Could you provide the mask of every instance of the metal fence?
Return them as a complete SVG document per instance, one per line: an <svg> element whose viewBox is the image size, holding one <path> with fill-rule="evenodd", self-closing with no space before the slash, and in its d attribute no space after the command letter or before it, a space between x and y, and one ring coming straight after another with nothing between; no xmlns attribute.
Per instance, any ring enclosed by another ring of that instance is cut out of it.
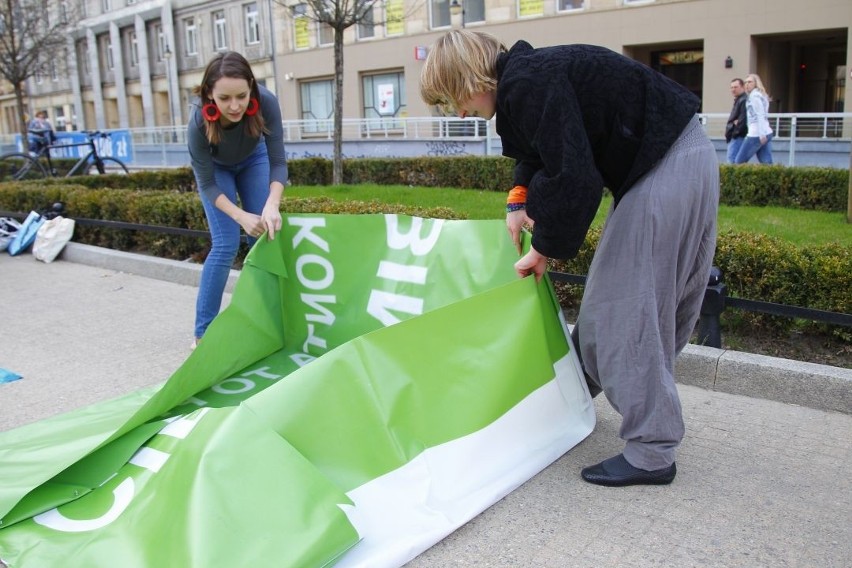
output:
<svg viewBox="0 0 852 568"><path fill-rule="evenodd" d="M713 267L708 283L700 312L700 317L697 333L697 344L718 348L722 347L721 323L720 317L727 308L794 319L800 319L852 328L852 314L841 313L803 307L728 296L722 273L718 268ZM552 271L548 273L553 281L585 286L586 276Z"/></svg>
<svg viewBox="0 0 852 568"><path fill-rule="evenodd" d="M462 119L450 117L342 119L344 154L348 157L397 157L439 155L500 155L503 147L495 129L495 122L476 118ZM789 113L768 115L776 135L773 144L776 162L788 165L822 165L848 169L850 149L852 145L852 113ZM167 127L121 129L130 133L134 151L134 159L128 165L132 167L172 167L188 165L185 126ZM290 157L314 156L332 157L333 119L318 120L283 120L284 137ZM707 133L716 144L720 159L724 159L724 132L728 114L723 113L707 113L699 115ZM0 153L16 151L15 135L2 135L0 139Z"/></svg>

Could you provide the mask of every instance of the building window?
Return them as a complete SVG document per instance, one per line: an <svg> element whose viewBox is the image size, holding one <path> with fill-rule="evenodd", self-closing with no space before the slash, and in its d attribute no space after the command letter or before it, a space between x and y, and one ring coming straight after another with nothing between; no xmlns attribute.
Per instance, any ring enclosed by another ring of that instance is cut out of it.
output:
<svg viewBox="0 0 852 568"><path fill-rule="evenodd" d="M451 24L449 6L451 0L430 0L430 24L432 29L438 28L449 27Z"/></svg>
<svg viewBox="0 0 852 568"><path fill-rule="evenodd" d="M213 24L213 37L214 49L218 51L227 50L227 23L224 11L217 11L212 14Z"/></svg>
<svg viewBox="0 0 852 568"><path fill-rule="evenodd" d="M330 122L334 114L334 84L332 79L327 80L309 81L300 83L301 103L301 116L304 122L303 127L305 133L327 133L331 128Z"/></svg>
<svg viewBox="0 0 852 568"><path fill-rule="evenodd" d="M102 13L107 13L111 12L111 0L103 0L101 1L102 9Z"/></svg>
<svg viewBox="0 0 852 568"><path fill-rule="evenodd" d="M299 50L304 49L308 49L310 46L309 31L309 25L310 23L307 17L303 16L298 16L294 18L294 37L295 49Z"/></svg>
<svg viewBox="0 0 852 568"><path fill-rule="evenodd" d="M53 114L55 118L55 124L56 128L61 130L65 130L66 120L64 113L64 108L61 106L55 106L53 109Z"/></svg>
<svg viewBox="0 0 852 568"><path fill-rule="evenodd" d="M139 62L138 45L137 35L135 30L130 30L128 33L128 40L130 59L130 63L131 67L137 67Z"/></svg>
<svg viewBox="0 0 852 568"><path fill-rule="evenodd" d="M157 24L154 28L154 35L156 39L156 51L157 61L164 61L164 57L166 50L166 38L161 24Z"/></svg>
<svg viewBox="0 0 852 568"><path fill-rule="evenodd" d="M384 127L398 128L402 125L394 120L390 120L404 115L406 108L406 100L404 72L368 75L362 76L362 85L364 105L363 113L365 119L375 119Z"/></svg>
<svg viewBox="0 0 852 568"><path fill-rule="evenodd" d="M584 0L558 0L558 11L567 11L582 10L584 7Z"/></svg>
<svg viewBox="0 0 852 568"><path fill-rule="evenodd" d="M77 47L77 54L78 52L77 60L82 63L82 70L85 75L90 74L89 59L88 44L86 40L78 42Z"/></svg>
<svg viewBox="0 0 852 568"><path fill-rule="evenodd" d="M318 44L321 46L326 46L334 44L334 30L329 24L323 23L318 23Z"/></svg>
<svg viewBox="0 0 852 568"><path fill-rule="evenodd" d="M246 45L254 45L260 43L260 37L259 16L257 3L254 2L244 5L245 27L245 31Z"/></svg>
<svg viewBox="0 0 852 568"><path fill-rule="evenodd" d="M402 35L404 32L404 0L388 0L385 4L385 36L393 36Z"/></svg>
<svg viewBox="0 0 852 568"><path fill-rule="evenodd" d="M373 8L373 4L369 4L369 6L360 19L357 26L357 35L358 39L367 39L375 37L375 29Z"/></svg>
<svg viewBox="0 0 852 568"><path fill-rule="evenodd" d="M485 4L484 0L463 0L463 20L465 24L470 23L485 22Z"/></svg>
<svg viewBox="0 0 852 568"><path fill-rule="evenodd" d="M522 18L531 17L539 17L544 15L544 4L543 0L519 0L518 5L518 16Z"/></svg>
<svg viewBox="0 0 852 568"><path fill-rule="evenodd" d="M55 59L51 59L49 65L49 69L51 77L51 80L55 82L59 80L57 68ZM66 58L65 60L67 60L67 56Z"/></svg>
<svg viewBox="0 0 852 568"><path fill-rule="evenodd" d="M195 18L192 17L184 19L185 39L185 48L187 57L197 55L198 51L197 44L197 35L198 31L195 22Z"/></svg>
<svg viewBox="0 0 852 568"><path fill-rule="evenodd" d="M67 2L63 0L59 4L59 20L61 24L68 24L68 6Z"/></svg>
<svg viewBox="0 0 852 568"><path fill-rule="evenodd" d="M111 37L107 36L104 43L104 50L106 63L106 67L109 71L114 69L114 61L112 45Z"/></svg>

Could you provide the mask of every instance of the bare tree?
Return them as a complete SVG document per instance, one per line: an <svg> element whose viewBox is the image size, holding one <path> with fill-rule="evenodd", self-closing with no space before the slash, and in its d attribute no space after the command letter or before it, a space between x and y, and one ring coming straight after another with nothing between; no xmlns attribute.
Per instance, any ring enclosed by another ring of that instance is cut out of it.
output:
<svg viewBox="0 0 852 568"><path fill-rule="evenodd" d="M19 129L26 147L27 133L25 95L25 81L37 74L47 73L50 63L65 62L64 52L71 29L72 10L70 2L59 0L0 0L0 77L9 82L14 90L19 120Z"/></svg>
<svg viewBox="0 0 852 568"><path fill-rule="evenodd" d="M346 29L357 24L372 25L381 25L388 21L403 22L405 15L401 12L402 1L392 3L400 8L399 12L388 10L387 20L379 21L375 16L374 7L391 5L385 0L295 0L274 0L280 4L286 6L293 16L304 18L322 25L327 25L334 30L333 50L334 56L334 82L333 183L337 185L342 184L343 177L342 158L343 71L344 67L343 48L343 34Z"/></svg>

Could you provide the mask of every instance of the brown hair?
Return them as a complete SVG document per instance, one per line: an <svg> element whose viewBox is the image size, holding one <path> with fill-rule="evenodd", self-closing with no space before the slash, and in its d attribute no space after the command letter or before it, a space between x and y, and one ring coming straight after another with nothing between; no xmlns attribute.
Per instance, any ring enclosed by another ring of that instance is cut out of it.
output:
<svg viewBox="0 0 852 568"><path fill-rule="evenodd" d="M201 85L196 86L193 90L194 94L200 97L202 105L213 102L211 94L214 86L218 80L224 77L247 80L250 90L250 97L260 102L260 95L258 87L249 63L240 53L232 51L218 53L208 64L205 70ZM248 134L255 138L260 138L261 134L268 132L261 112L259 108L254 116L244 115L242 120L246 121ZM208 141L214 145L219 143L222 138L222 126L218 120L211 122L204 119Z"/></svg>
<svg viewBox="0 0 852 568"><path fill-rule="evenodd" d="M496 91L497 79L496 65L498 56L507 50L497 38L487 33L464 30L453 30L438 39L430 50L421 73L420 82L421 97L427 104L441 106L446 113L449 106L456 107L476 93Z"/></svg>

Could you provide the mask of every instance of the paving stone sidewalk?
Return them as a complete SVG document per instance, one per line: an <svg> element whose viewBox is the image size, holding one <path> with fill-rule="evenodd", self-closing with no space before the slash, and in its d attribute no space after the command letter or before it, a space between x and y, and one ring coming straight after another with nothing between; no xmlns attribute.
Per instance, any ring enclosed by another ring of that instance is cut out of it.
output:
<svg viewBox="0 0 852 568"><path fill-rule="evenodd" d="M596 401L599 422L592 435L538 475L409 564L411 568L454 567L649 567L849 567L852 553L852 415L681 385L687 435L678 457L678 479L669 487L602 488L583 483L578 470L619 452L618 417L601 396ZM0 312L4 326L0 350L0 367L20 373L24 379L0 385L0 431L166 380L189 353L196 287L61 260L45 265L27 254L16 258L0 253Z"/></svg>

